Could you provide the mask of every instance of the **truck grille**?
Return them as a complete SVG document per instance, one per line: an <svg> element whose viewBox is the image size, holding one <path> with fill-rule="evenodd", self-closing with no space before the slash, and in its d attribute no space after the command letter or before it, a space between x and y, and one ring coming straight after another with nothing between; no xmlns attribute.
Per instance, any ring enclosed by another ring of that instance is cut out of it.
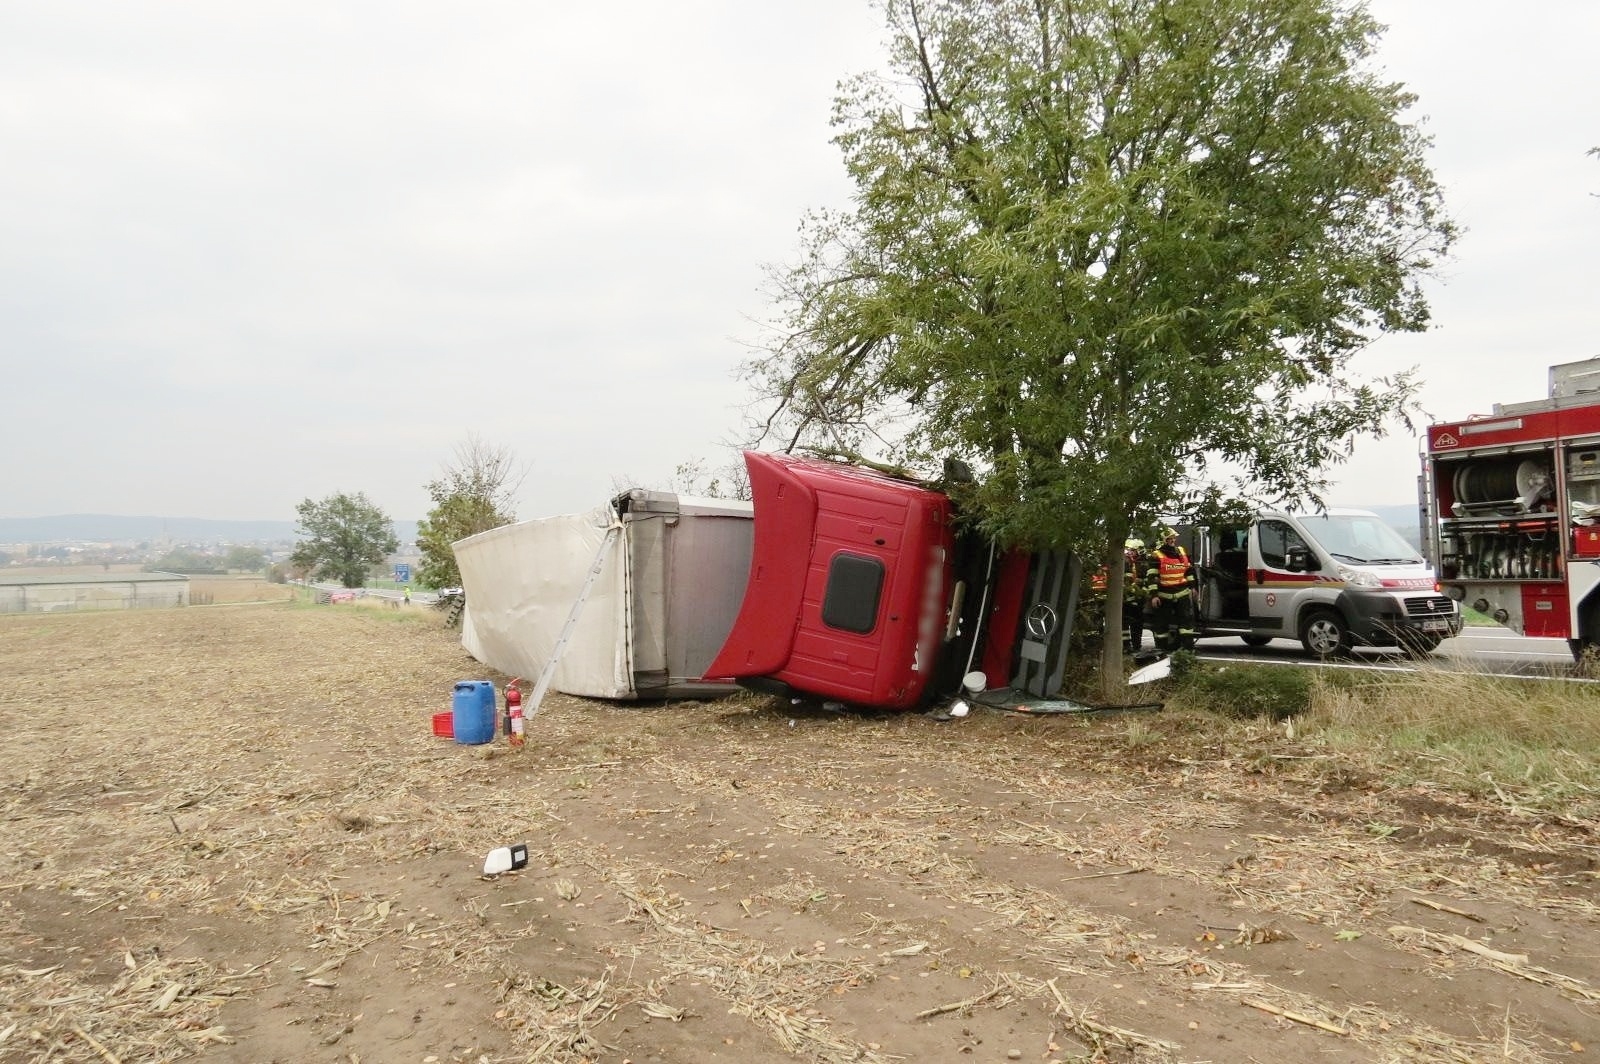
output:
<svg viewBox="0 0 1600 1064"><path fill-rule="evenodd" d="M1448 616L1454 614L1454 601L1445 595L1408 597L1404 601L1406 616L1413 617Z"/></svg>

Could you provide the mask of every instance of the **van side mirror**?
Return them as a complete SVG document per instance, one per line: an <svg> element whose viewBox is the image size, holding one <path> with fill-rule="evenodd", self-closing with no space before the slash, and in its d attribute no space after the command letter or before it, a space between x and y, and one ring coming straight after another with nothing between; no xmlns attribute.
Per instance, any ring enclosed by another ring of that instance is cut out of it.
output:
<svg viewBox="0 0 1600 1064"><path fill-rule="evenodd" d="M1320 564L1315 556L1304 546L1289 546L1286 555L1286 570L1293 572L1313 572L1320 569Z"/></svg>

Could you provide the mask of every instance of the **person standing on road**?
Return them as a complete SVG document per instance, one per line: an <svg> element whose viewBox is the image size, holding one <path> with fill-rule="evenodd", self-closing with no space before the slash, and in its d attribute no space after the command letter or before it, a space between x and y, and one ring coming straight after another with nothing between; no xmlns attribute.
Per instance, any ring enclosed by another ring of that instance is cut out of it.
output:
<svg viewBox="0 0 1600 1064"><path fill-rule="evenodd" d="M1185 550L1178 542L1178 533L1170 527L1162 530L1162 544L1150 557L1146 585L1150 595L1147 605L1151 613L1150 627L1159 651L1169 654L1176 650L1193 648L1197 636L1193 592L1194 572Z"/></svg>
<svg viewBox="0 0 1600 1064"><path fill-rule="evenodd" d="M409 585L403 586L403 604L409 605L411 599Z"/></svg>

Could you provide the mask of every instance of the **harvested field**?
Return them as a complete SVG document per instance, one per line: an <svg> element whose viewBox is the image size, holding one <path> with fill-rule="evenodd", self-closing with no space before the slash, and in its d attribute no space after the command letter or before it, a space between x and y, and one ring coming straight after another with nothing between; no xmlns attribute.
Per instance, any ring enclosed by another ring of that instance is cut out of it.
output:
<svg viewBox="0 0 1600 1064"><path fill-rule="evenodd" d="M1280 727L1230 725L1169 713L1100 718L811 714L753 699L643 707L549 697L524 749L461 746L430 734L456 680L488 677L431 610L265 603L153 611L0 618L4 841L0 858L0 1061L446 1062L1073 1061L1570 1061L1600 1056L1600 841L1593 823L1517 813L1434 789L1386 787L1300 746ZM488 850L520 841L532 849L528 868L490 879L480 874Z"/></svg>
<svg viewBox="0 0 1600 1064"><path fill-rule="evenodd" d="M190 577L191 596L199 604L232 604L252 602L273 602L293 600L296 596L296 588L290 585L270 582L258 576L229 576L225 577Z"/></svg>

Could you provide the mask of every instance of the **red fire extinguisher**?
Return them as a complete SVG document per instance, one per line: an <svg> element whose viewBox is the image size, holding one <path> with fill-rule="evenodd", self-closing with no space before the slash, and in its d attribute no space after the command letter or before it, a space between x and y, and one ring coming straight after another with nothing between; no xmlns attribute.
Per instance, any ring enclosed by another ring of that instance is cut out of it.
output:
<svg viewBox="0 0 1600 1064"><path fill-rule="evenodd" d="M506 733L509 745L521 747L524 742L524 720L521 702L520 677L509 682L505 689L505 697L507 713Z"/></svg>

